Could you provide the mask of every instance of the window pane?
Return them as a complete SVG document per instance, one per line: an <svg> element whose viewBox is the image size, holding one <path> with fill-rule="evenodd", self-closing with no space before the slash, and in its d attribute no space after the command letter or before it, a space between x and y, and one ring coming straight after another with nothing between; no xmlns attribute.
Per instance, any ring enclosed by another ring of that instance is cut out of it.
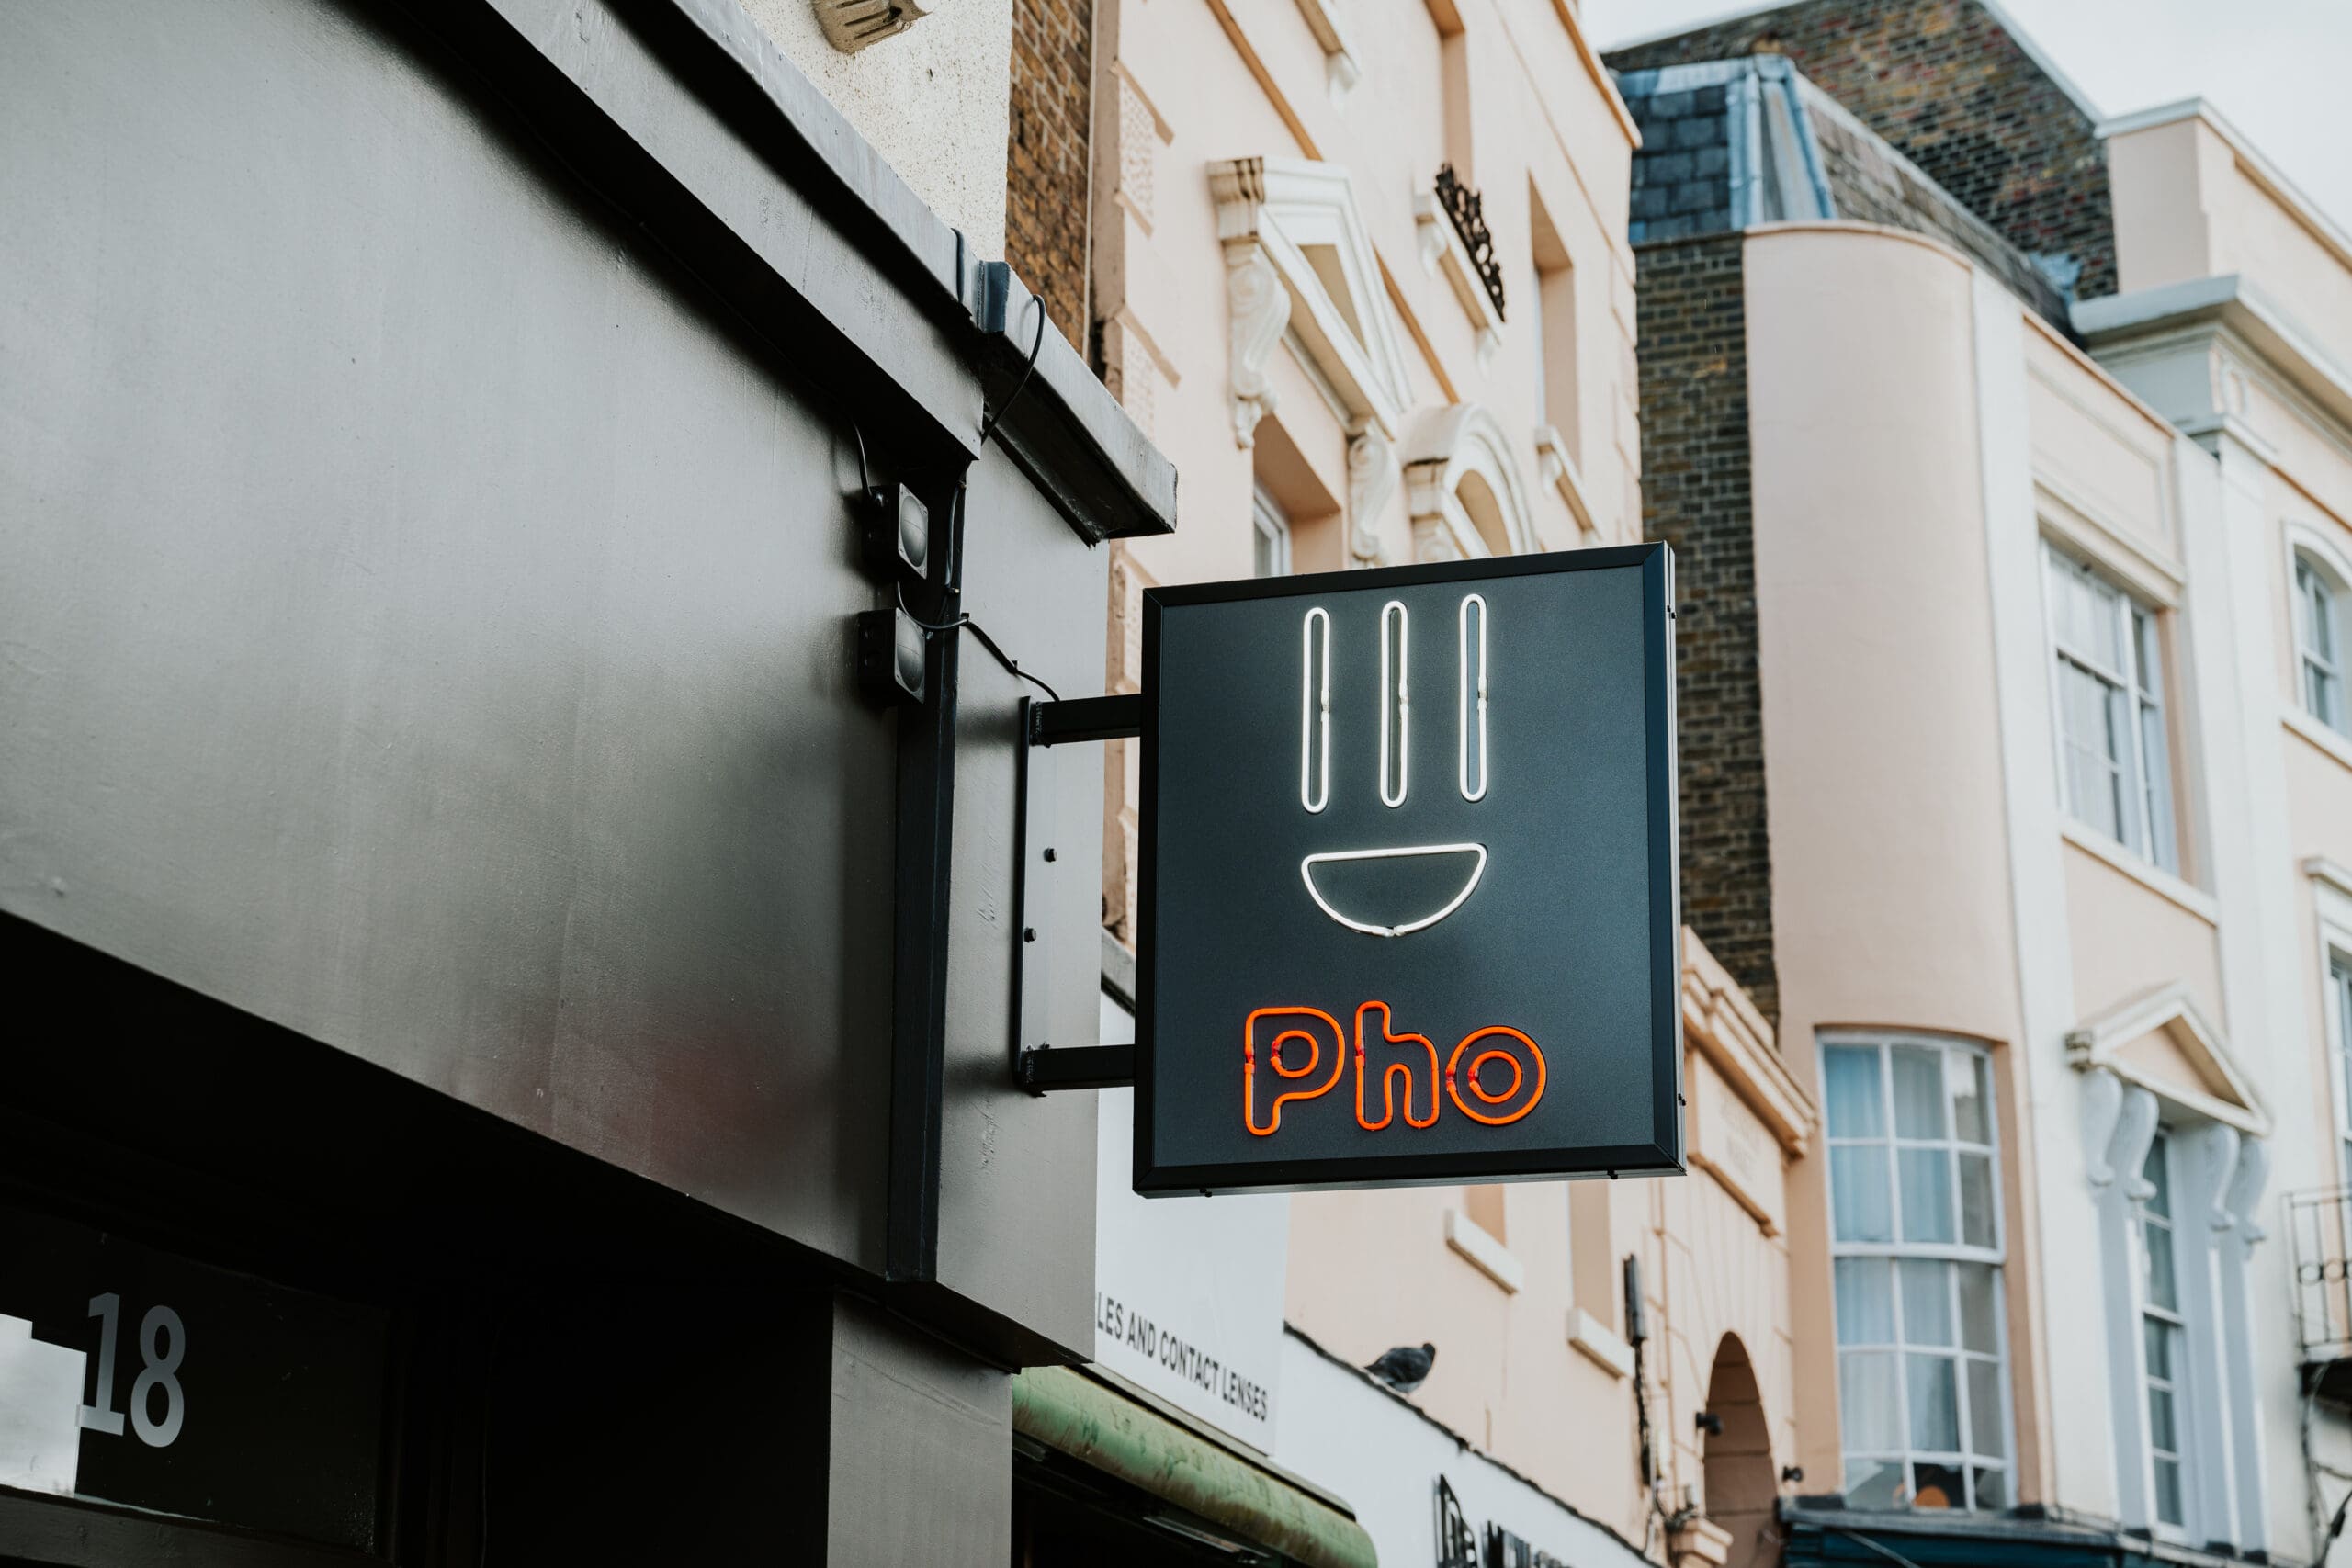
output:
<svg viewBox="0 0 2352 1568"><path fill-rule="evenodd" d="M2173 1235L2170 1227L2156 1222L2143 1225L2147 1298L2151 1304L2169 1311L2178 1309L2174 1266Z"/></svg>
<svg viewBox="0 0 2352 1568"><path fill-rule="evenodd" d="M1962 1341L1968 1349L1995 1353L1998 1347L1998 1317L1999 1304L1996 1269L1991 1264L1954 1264L1958 1275Z"/></svg>
<svg viewBox="0 0 2352 1568"><path fill-rule="evenodd" d="M1977 1454L1996 1459L2006 1456L2000 1393L2001 1368L1996 1361L1971 1360L1966 1367L1971 1449Z"/></svg>
<svg viewBox="0 0 2352 1568"><path fill-rule="evenodd" d="M2161 1320L2150 1317L2143 1319L2143 1343L2148 1378L2168 1382L2173 1380L2170 1325Z"/></svg>
<svg viewBox="0 0 2352 1568"><path fill-rule="evenodd" d="M1903 1447L1902 1422L1896 1379L1896 1356L1891 1352L1843 1352L1839 1358L1841 1424L1844 1445L1851 1450L1900 1450Z"/></svg>
<svg viewBox="0 0 2352 1568"><path fill-rule="evenodd" d="M1921 1508L1963 1508L1967 1506L1961 1469L1954 1466L1920 1462L1914 1464L1915 1483L1913 1506Z"/></svg>
<svg viewBox="0 0 2352 1568"><path fill-rule="evenodd" d="M1906 1345L1949 1347L1954 1343L1949 1265L1935 1260L1903 1259L1897 1265L1902 1295L1904 1341Z"/></svg>
<svg viewBox="0 0 2352 1568"><path fill-rule="evenodd" d="M2141 739L2145 796L2143 811L2149 829L2145 852L2154 863L2165 870L2177 870L2178 863L2169 778L2168 744L2161 709L2150 703L2141 706Z"/></svg>
<svg viewBox="0 0 2352 1568"><path fill-rule="evenodd" d="M1942 1050L1900 1045L1890 1050L1894 1118L1897 1137L1915 1139L1940 1139L1947 1135L1943 1121Z"/></svg>
<svg viewBox="0 0 2352 1568"><path fill-rule="evenodd" d="M2142 693L2159 703L2163 700L2162 660L2155 616L2144 608L2134 606L2132 613L2136 659L2136 671Z"/></svg>
<svg viewBox="0 0 2352 1568"><path fill-rule="evenodd" d="M2172 1216L2167 1135L2161 1132L2150 1142L2140 1175L2154 1190L2143 1204L2148 1213L2168 1220Z"/></svg>
<svg viewBox="0 0 2352 1568"><path fill-rule="evenodd" d="M1991 1156L1964 1153L1958 1156L1961 1190L1962 1238L1966 1245L1989 1248L1996 1245L1996 1218Z"/></svg>
<svg viewBox="0 0 2352 1568"><path fill-rule="evenodd" d="M1849 1242L1891 1242L1894 1238L1894 1218L1885 1148L1876 1145L1832 1146L1830 1154L1836 1240Z"/></svg>
<svg viewBox="0 0 2352 1568"><path fill-rule="evenodd" d="M2150 1443L2152 1450L2176 1454L2178 1450L2174 1395L2169 1390L2152 1386L2149 1392Z"/></svg>
<svg viewBox="0 0 2352 1568"><path fill-rule="evenodd" d="M1954 1135L1963 1142L1988 1145L1992 1122L1988 1059L1975 1052L1956 1050L1946 1052L1945 1085L1951 1100Z"/></svg>
<svg viewBox="0 0 2352 1568"><path fill-rule="evenodd" d="M1838 1258L1834 1265L1838 1342L1841 1344L1893 1344L1895 1339L1891 1278L1892 1264L1887 1258Z"/></svg>
<svg viewBox="0 0 2352 1568"><path fill-rule="evenodd" d="M1953 1451L1960 1448L1955 1362L1946 1356L1912 1354L1905 1357L1911 1447L1916 1450Z"/></svg>
<svg viewBox="0 0 2352 1568"><path fill-rule="evenodd" d="M1955 1240L1953 1224L1951 1156L1943 1148L1897 1150L1902 1189L1903 1240L1914 1243L1951 1243Z"/></svg>
<svg viewBox="0 0 2352 1568"><path fill-rule="evenodd" d="M2000 1510L2008 1507L2006 1471L1978 1468L1973 1473L1975 1493L1974 1506L1980 1510Z"/></svg>
<svg viewBox="0 0 2352 1568"><path fill-rule="evenodd" d="M1838 1139L1883 1137L1883 1126L1879 1075L1879 1052L1876 1047L1829 1046L1824 1054L1828 1135Z"/></svg>
<svg viewBox="0 0 2352 1568"><path fill-rule="evenodd" d="M1905 1484L1904 1466L1897 1461L1862 1459L1847 1461L1845 1467L1845 1492L1849 1506L1858 1509L1889 1509L1900 1505Z"/></svg>
<svg viewBox="0 0 2352 1568"><path fill-rule="evenodd" d="M2177 1527L2184 1523L2180 1467L2177 1460L2157 1459L2153 1465L2156 1517L2162 1523Z"/></svg>

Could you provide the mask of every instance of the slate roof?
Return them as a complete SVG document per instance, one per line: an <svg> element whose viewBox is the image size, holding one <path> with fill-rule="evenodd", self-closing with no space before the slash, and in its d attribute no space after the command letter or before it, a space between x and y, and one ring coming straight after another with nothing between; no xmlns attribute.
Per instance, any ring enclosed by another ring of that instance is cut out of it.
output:
<svg viewBox="0 0 2352 1568"><path fill-rule="evenodd" d="M1876 223L1935 237L1967 255L2060 330L2072 335L2068 297L2055 279L1779 55L1761 54L1619 73L1617 83L1644 139L1633 160L1629 239L1637 245L1744 230L1762 223L1842 219Z"/></svg>

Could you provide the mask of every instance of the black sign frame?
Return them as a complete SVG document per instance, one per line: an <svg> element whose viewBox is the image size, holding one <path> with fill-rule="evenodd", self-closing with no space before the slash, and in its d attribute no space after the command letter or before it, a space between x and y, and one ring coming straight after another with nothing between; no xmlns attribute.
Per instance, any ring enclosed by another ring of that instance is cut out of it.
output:
<svg viewBox="0 0 2352 1568"><path fill-rule="evenodd" d="M1676 686L1672 552L1667 545L1651 544L1148 589L1143 596L1143 664L1133 1190L1145 1196L1366 1189L1521 1179L1685 1174ZM1641 572L1647 869L1649 883L1650 1142L1586 1147L1565 1164L1556 1151L1508 1149L1475 1154L1408 1154L1162 1165L1154 1147L1159 784L1162 614L1165 608L1484 581L1526 575L1631 569Z"/></svg>

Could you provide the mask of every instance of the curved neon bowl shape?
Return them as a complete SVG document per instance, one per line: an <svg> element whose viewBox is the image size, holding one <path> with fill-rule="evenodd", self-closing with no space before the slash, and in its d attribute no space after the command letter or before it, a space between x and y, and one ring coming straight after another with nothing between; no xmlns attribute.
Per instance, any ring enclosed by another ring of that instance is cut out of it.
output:
<svg viewBox="0 0 2352 1568"><path fill-rule="evenodd" d="M1385 849L1322 852L1306 855L1301 863L1301 877L1313 901L1331 919L1346 928L1375 937L1395 938L1430 928L1459 909L1474 892L1487 863L1487 852L1481 843L1452 843ZM1403 858L1452 853L1476 855L1476 862L1463 888L1448 902L1431 913L1416 919L1393 925L1381 925L1354 919L1332 907L1316 886L1312 871L1317 865L1329 863Z"/></svg>

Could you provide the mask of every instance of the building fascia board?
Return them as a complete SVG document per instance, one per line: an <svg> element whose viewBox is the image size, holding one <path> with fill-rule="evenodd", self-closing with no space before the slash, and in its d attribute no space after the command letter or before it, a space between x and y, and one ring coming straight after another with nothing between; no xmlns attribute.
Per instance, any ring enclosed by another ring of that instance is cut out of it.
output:
<svg viewBox="0 0 2352 1568"><path fill-rule="evenodd" d="M2242 275L2228 273L2075 303L2073 313L2075 329L2095 350L2122 349L2164 333L2199 325L2225 328L2252 353L2337 423L2341 432L2352 433L2352 370L2273 297Z"/></svg>

